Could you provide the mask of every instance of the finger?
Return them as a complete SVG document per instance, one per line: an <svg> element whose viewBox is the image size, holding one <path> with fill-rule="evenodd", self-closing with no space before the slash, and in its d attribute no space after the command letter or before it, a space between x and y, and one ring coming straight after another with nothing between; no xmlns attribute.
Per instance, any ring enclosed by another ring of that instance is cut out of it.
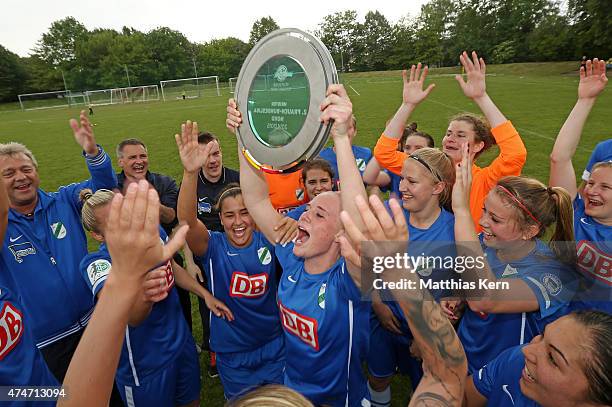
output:
<svg viewBox="0 0 612 407"><path fill-rule="evenodd" d="M186 224L180 227L176 232L174 236L164 245L163 250L163 255L164 259L168 259L172 257L175 253L183 247L185 243L186 235L190 227Z"/></svg>
<svg viewBox="0 0 612 407"><path fill-rule="evenodd" d="M582 66L581 66L579 71L580 77L581 80L585 78L586 76L586 71L584 67Z"/></svg>
<svg viewBox="0 0 612 407"><path fill-rule="evenodd" d="M587 60L586 65L586 76L588 77L592 76L592 62L591 60Z"/></svg>
<svg viewBox="0 0 612 407"><path fill-rule="evenodd" d="M128 187L124 198L121 206L120 215L119 226L123 232L127 232L130 228L132 217L132 211L136 197L138 186L136 183L131 183Z"/></svg>
<svg viewBox="0 0 612 407"><path fill-rule="evenodd" d="M119 193L116 193L113 198L111 202L109 215L106 224L106 228L107 232L115 231L118 230L120 222L120 216L122 203L123 199L123 195Z"/></svg>
<svg viewBox="0 0 612 407"><path fill-rule="evenodd" d="M358 209L363 222L366 228L368 235L372 237L373 240L379 241L383 241L387 240L387 239L379 221L376 217L363 197L359 195L355 198L355 202Z"/></svg>
<svg viewBox="0 0 612 407"><path fill-rule="evenodd" d="M346 211L342 211L340 215L343 226L346 233L352 242L358 243L367 240L355 224Z"/></svg>
<svg viewBox="0 0 612 407"><path fill-rule="evenodd" d="M343 98L348 97L348 94L343 84L332 84L328 86L328 88L326 94L328 96L332 94L335 94Z"/></svg>
<svg viewBox="0 0 612 407"><path fill-rule="evenodd" d="M331 105L338 105L343 103L343 99L338 95L333 93L329 95L321 102L320 109L322 111L323 111Z"/></svg>
<svg viewBox="0 0 612 407"><path fill-rule="evenodd" d="M402 206L397 199L392 199L388 202L393 215L393 220L400 234L406 236L408 232L407 225Z"/></svg>
<svg viewBox="0 0 612 407"><path fill-rule="evenodd" d="M400 334L402 333L400 328L401 326L398 320L394 314L392 314L391 317L392 326L394 329L395 333Z"/></svg>
<svg viewBox="0 0 612 407"><path fill-rule="evenodd" d="M351 263L357 267L361 267L361 259L359 254L353 246L348 240L346 236L342 235L336 239L340 246L340 251L342 256L347 261Z"/></svg>
<svg viewBox="0 0 612 407"><path fill-rule="evenodd" d="M382 227L383 232L389 231L390 232L394 232L395 224L386 209L379 197L375 195L371 195L369 198L369 202L381 227Z"/></svg>
<svg viewBox="0 0 612 407"><path fill-rule="evenodd" d="M198 270L196 272L197 278L198 276L199 281L203 283L204 281L202 274L200 269L198 267Z"/></svg>
<svg viewBox="0 0 612 407"><path fill-rule="evenodd" d="M455 77L456 80L459 84L462 90L464 90L466 85L466 83L462 76L463 75L456 74Z"/></svg>
<svg viewBox="0 0 612 407"><path fill-rule="evenodd" d="M79 123L74 119L70 119L69 122L69 124L75 134L79 131L80 127L79 128Z"/></svg>
<svg viewBox="0 0 612 407"><path fill-rule="evenodd" d="M231 98L228 101L228 108L237 109L237 103L236 103L235 99Z"/></svg>
<svg viewBox="0 0 612 407"><path fill-rule="evenodd" d="M463 59L465 63L465 66L466 72L469 71L473 71L474 69L474 65L470 58L469 57L466 51L464 51L463 54Z"/></svg>
<svg viewBox="0 0 612 407"><path fill-rule="evenodd" d="M435 84L431 84L426 88L425 93L428 96L433 89L434 89L436 85Z"/></svg>
<svg viewBox="0 0 612 407"><path fill-rule="evenodd" d="M486 74L486 65L484 59L482 57L478 60L480 60L481 72L484 74Z"/></svg>
<svg viewBox="0 0 612 407"><path fill-rule="evenodd" d="M402 70L402 77L404 85L406 85L408 82L408 74L406 69Z"/></svg>
<svg viewBox="0 0 612 407"><path fill-rule="evenodd" d="M420 62L417 65L415 72L414 80L418 81L420 80L420 76L422 65Z"/></svg>
<svg viewBox="0 0 612 407"><path fill-rule="evenodd" d="M199 127L197 122L193 122L193 125L191 133L190 132L191 137L191 141L196 143L197 145L197 141L199 133ZM210 144L209 142L208 144Z"/></svg>
<svg viewBox="0 0 612 407"><path fill-rule="evenodd" d="M157 236L159 233L159 198L156 191L147 185L145 191L144 189L146 181L142 180L139 184L139 190L142 194L143 203L142 206L143 210L142 214L143 218L142 224L139 223L140 228L149 236ZM140 184L144 185L142 191L140 188Z"/></svg>
<svg viewBox="0 0 612 407"><path fill-rule="evenodd" d="M274 230L277 231L284 227L286 225L288 217L284 217L276 224L278 225L274 226Z"/></svg>
<svg viewBox="0 0 612 407"><path fill-rule="evenodd" d="M138 183L138 190L134 202L131 226L134 229L138 231L142 231L144 225L146 220L147 209L148 203L148 196L149 185L146 180L140 180Z"/></svg>
<svg viewBox="0 0 612 407"><path fill-rule="evenodd" d="M409 82L410 82L414 81L415 75L416 66L414 65L412 65L410 71Z"/></svg>
<svg viewBox="0 0 612 407"><path fill-rule="evenodd" d="M472 62L475 69L475 70L480 71L480 66L478 57L476 52L474 51L473 50L471 55L472 57Z"/></svg>
<svg viewBox="0 0 612 407"><path fill-rule="evenodd" d="M420 78L419 81L423 84L428 74L428 67L427 64L424 68Z"/></svg>
<svg viewBox="0 0 612 407"><path fill-rule="evenodd" d="M179 134L175 134L175 139L177 147L179 149L179 153L182 147L182 143L181 136Z"/></svg>

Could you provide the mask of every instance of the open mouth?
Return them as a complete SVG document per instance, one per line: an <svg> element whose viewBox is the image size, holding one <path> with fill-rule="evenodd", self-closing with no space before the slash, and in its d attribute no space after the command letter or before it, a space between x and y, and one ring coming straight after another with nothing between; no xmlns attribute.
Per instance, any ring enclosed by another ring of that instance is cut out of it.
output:
<svg viewBox="0 0 612 407"><path fill-rule="evenodd" d="M414 195L406 193L402 193L402 195L401 196L403 201L407 201L414 198Z"/></svg>
<svg viewBox="0 0 612 407"><path fill-rule="evenodd" d="M245 236L246 232L246 226L241 226L243 227L238 227L233 229L233 232L236 238L241 238Z"/></svg>
<svg viewBox="0 0 612 407"><path fill-rule="evenodd" d="M534 376L532 375L527 366L526 364L525 366L522 373L523 380L524 379L529 382L534 383L536 382L536 380Z"/></svg>
<svg viewBox="0 0 612 407"><path fill-rule="evenodd" d="M298 234L296 238L295 245L300 245L305 243L309 240L310 236L310 234L302 227L298 226Z"/></svg>
<svg viewBox="0 0 612 407"><path fill-rule="evenodd" d="M604 203L599 200L595 199L589 199L587 200L588 206L595 207L599 207L604 205Z"/></svg>
<svg viewBox="0 0 612 407"><path fill-rule="evenodd" d="M31 183L26 183L28 184L22 184L15 187L16 190L21 191L26 191L30 189Z"/></svg>
<svg viewBox="0 0 612 407"><path fill-rule="evenodd" d="M145 166L141 164L136 164L132 166L132 169L137 173L143 173L145 170Z"/></svg>
<svg viewBox="0 0 612 407"><path fill-rule="evenodd" d="M486 240L490 239L494 237L495 237L495 235L484 230L482 231L484 232L482 232L485 239Z"/></svg>

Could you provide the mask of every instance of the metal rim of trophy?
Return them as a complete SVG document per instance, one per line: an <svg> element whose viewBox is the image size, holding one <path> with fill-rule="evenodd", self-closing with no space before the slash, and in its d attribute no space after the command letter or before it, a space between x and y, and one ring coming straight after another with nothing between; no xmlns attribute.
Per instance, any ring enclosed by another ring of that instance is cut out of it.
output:
<svg viewBox="0 0 612 407"><path fill-rule="evenodd" d="M331 54L322 42L315 37L298 29L292 28L285 28L270 33L257 43L248 55L243 64L236 83L235 98L238 108L242 112L243 123L237 130L240 144L247 159L255 166L267 172L280 173L287 173L297 170L307 160L317 155L327 142L332 123L325 125L319 122L320 105L325 98L327 87L331 84L339 83L336 67ZM261 67L270 59L280 55L291 57L299 63L307 76L310 89L309 107L304 123L296 136L286 145L278 147L270 147L261 142L252 130L246 110L251 84Z"/></svg>

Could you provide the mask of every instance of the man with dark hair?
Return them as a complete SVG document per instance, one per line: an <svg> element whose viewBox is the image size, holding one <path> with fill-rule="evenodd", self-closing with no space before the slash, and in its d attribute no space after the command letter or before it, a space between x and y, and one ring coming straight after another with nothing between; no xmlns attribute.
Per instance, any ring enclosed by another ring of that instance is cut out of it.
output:
<svg viewBox="0 0 612 407"><path fill-rule="evenodd" d="M122 172L117 174L119 189L124 191L130 183L137 182L142 179L146 179L153 188L157 191L160 201L160 224L169 237L172 233L172 229L177 225L176 212L176 208L178 197L178 188L176 182L169 176L149 171L148 154L146 146L141 140L134 138L128 138L119 143L116 150L119 168L122 168ZM183 313L190 329L192 329L191 304L189 293L184 289L177 287ZM182 257L178 253L174 256L174 260L182 267L184 265Z"/></svg>
<svg viewBox="0 0 612 407"><path fill-rule="evenodd" d="M204 131L199 134L198 141L199 145L206 145L210 143L214 143L205 164L198 173L197 194L197 218L211 231L223 231L218 211L215 209L220 192L229 184L234 183L239 183L239 172L223 166L222 153L218 139L211 133ZM209 321L210 316L209 311L204 301L199 300L199 310L202 321L203 339L202 348L209 351L210 326ZM210 377L215 377L218 375L217 371L215 354L211 352L211 358L208 372ZM206 289L208 286L205 276L204 270L202 270L202 284ZM194 262L199 267L200 262Z"/></svg>

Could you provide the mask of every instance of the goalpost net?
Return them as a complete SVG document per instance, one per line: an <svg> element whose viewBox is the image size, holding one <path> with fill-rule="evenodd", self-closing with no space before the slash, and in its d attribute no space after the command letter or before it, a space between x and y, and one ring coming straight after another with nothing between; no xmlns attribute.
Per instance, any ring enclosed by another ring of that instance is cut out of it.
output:
<svg viewBox="0 0 612 407"><path fill-rule="evenodd" d="M233 78L229 78L228 82L229 86L229 92L233 94L234 92L237 79L237 77L231 77Z"/></svg>
<svg viewBox="0 0 612 407"><path fill-rule="evenodd" d="M172 100L191 99L200 97L221 96L219 88L219 80L218 76L208 76L206 77L202 77L170 80L160 81L162 97L164 101Z"/></svg>
<svg viewBox="0 0 612 407"><path fill-rule="evenodd" d="M146 86L141 86L118 88L94 90L85 92L88 103L93 106L106 105L124 103L131 103L152 101L159 100L159 89L158 85L144 85Z"/></svg>
<svg viewBox="0 0 612 407"><path fill-rule="evenodd" d="M22 94L18 95L19 102L22 110L31 110L55 108L70 107L74 105L86 104L86 95L79 93L73 93L70 91L62 90L64 91L57 91Z"/></svg>

